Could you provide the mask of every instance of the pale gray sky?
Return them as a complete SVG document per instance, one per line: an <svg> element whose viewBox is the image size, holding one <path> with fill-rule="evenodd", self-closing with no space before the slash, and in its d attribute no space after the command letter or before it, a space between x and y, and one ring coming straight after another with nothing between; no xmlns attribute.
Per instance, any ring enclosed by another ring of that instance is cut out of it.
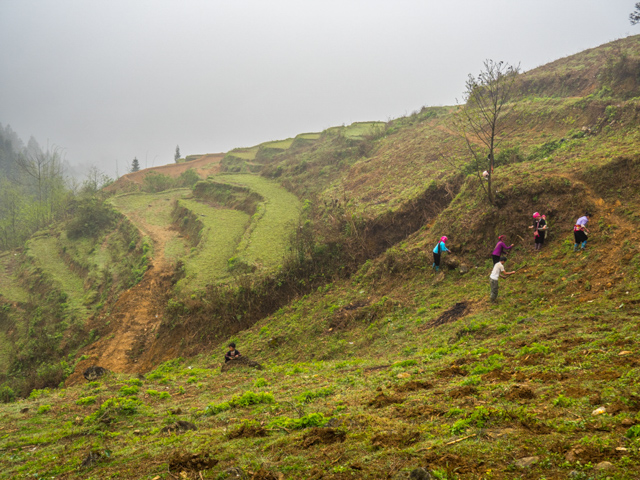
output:
<svg viewBox="0 0 640 480"><path fill-rule="evenodd" d="M0 124L9 124L26 142L31 134L42 144L54 144L64 149L69 163L95 165L113 176L118 159L120 175L136 155L144 167L172 162L176 143L185 154L225 151L355 121L384 120L408 114L424 105L450 105L461 96L467 74L480 71L484 59L505 60L526 70L616 39L640 33L640 26L631 26L628 19L635 0L329 0L0 0Z"/></svg>

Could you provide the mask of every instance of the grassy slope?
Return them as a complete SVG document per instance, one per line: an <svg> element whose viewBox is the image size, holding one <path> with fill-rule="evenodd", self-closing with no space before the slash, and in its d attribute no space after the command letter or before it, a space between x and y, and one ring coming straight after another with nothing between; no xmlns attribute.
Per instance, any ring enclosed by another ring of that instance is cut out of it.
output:
<svg viewBox="0 0 640 480"><path fill-rule="evenodd" d="M112 423L81 420L105 400L118 395L125 377L110 377L95 386L79 387L2 407L2 457L4 476L58 475L70 478L103 478L129 476L171 478L166 469L173 452L211 452L221 463L202 472L202 478L223 478L222 471L235 465L254 472L260 467L288 478L382 478L423 465L436 470L440 478L568 478L593 478L632 479L640 476L639 412L638 297L638 190L632 172L602 186L598 184L620 155L638 157L638 101L554 99L528 99L523 105L527 127L510 144L522 148L524 161L498 168L496 181L505 203L499 208L486 207L476 182L470 179L440 218L372 262L367 262L353 278L335 282L284 308L235 338L242 352L266 364L266 371L240 370L222 375L209 367L218 365L225 348L185 362L174 362L147 376L138 395L143 403L133 415L115 415ZM343 181L324 194L329 198L344 194L361 211L397 205L417 194L430 177L447 179L446 163L437 165L438 153L459 149L445 119L422 115L402 120L406 125L380 139L371 155L346 170ZM489 263L486 258L496 233L522 236L508 264L523 268L501 284L501 304L487 304ZM452 231L454 244L471 270L466 275L454 270L436 278L428 268L435 237ZM344 443L307 445L303 438L309 431L295 429L295 420L314 421L308 414L321 414L347 435ZM554 211L549 245L539 255L531 253L528 225L531 210ZM573 254L570 225L585 205L595 208L589 252ZM274 403L234 408L206 416L206 405L216 405L248 390L273 393ZM267 427L266 437L229 439L227 435L248 419ZM194 421L200 430L177 435L159 433L160 428L178 419ZM460 301L468 302L463 317L439 324L440 316ZM77 468L92 449L104 455L96 467ZM539 463L526 469L515 466L516 459L536 455ZM96 395L95 406L76 406L76 398ZM594 135L571 138L582 126L593 127ZM593 468L603 459L614 464L606 473ZM172 397L162 401L146 390L167 391ZM592 410L604 405L609 412L594 417ZM36 413L41 405L52 405L49 413ZM45 442L34 455L32 445Z"/></svg>
<svg viewBox="0 0 640 480"><path fill-rule="evenodd" d="M70 312L80 318L85 318L89 315L89 311L86 305L87 299L85 296L84 283L83 279L73 272L60 256L56 238L48 236L41 236L32 239L27 242L27 249L26 254L36 266L42 269L53 281L57 285L59 289L67 295L67 304Z"/></svg>
<svg viewBox="0 0 640 480"><path fill-rule="evenodd" d="M185 277L178 282L178 289L183 290L203 289L209 283L226 279L231 275L227 267L227 260L233 256L236 247L248 225L249 217L246 213L237 210L221 209L215 209L193 200L187 199L179 200L179 205L187 208L199 217L204 226L200 243L195 251L185 259L184 269Z"/></svg>
<svg viewBox="0 0 640 480"><path fill-rule="evenodd" d="M216 177L216 180L246 186L266 199L255 214L248 232L249 234L238 247L237 254L246 257L249 261L268 267L278 265L281 261L286 249L289 236L299 217L301 206L297 197L284 189L277 184L255 175L225 175Z"/></svg>

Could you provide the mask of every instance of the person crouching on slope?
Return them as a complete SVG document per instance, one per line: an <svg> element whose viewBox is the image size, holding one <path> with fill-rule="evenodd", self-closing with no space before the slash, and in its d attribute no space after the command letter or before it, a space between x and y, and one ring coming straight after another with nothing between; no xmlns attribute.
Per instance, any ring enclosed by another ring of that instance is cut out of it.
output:
<svg viewBox="0 0 640 480"><path fill-rule="evenodd" d="M236 349L236 347L235 343L231 342L228 346L229 350L225 355L225 363L231 360L233 360L241 356L240 352Z"/></svg>
<svg viewBox="0 0 640 480"><path fill-rule="evenodd" d="M574 247L574 251L578 251L578 244L581 244L581 250L584 250L586 247L588 238L587 235L589 231L586 227L591 215L587 211L584 216L580 217L576 222L574 229L574 236L575 242Z"/></svg>
<svg viewBox="0 0 640 480"><path fill-rule="evenodd" d="M434 262L432 267L437 271L439 271L441 256L441 252L451 252L447 248L445 244L448 239L446 236L442 236L439 242L433 250L433 254Z"/></svg>
<svg viewBox="0 0 640 480"><path fill-rule="evenodd" d="M507 246L504 241L506 238L505 234L498 237L498 242L492 253L493 265L496 265L500 260L501 256L506 255L510 249L514 247L514 244Z"/></svg>
<svg viewBox="0 0 640 480"><path fill-rule="evenodd" d="M490 299L493 303L497 301L499 287L498 283L500 276L505 277L512 274L516 273L515 271L507 272L505 271L504 264L508 258L504 257L501 257L499 262L494 265L492 272L490 276Z"/></svg>

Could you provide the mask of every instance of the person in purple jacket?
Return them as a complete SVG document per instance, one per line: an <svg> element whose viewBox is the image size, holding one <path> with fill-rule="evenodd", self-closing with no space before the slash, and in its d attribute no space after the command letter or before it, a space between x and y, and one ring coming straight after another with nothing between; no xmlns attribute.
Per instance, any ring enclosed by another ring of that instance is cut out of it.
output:
<svg viewBox="0 0 640 480"><path fill-rule="evenodd" d="M497 264L500 260L500 257L507 254L510 249L513 248L514 244L507 246L505 242L506 236L501 234L498 238L498 242L492 253L493 265Z"/></svg>
<svg viewBox="0 0 640 480"><path fill-rule="evenodd" d="M576 222L574 229L574 236L575 242L574 247L574 251L578 251L578 245L581 245L580 251L586 248L588 236L589 231L586 226L591 216L590 212L586 212L584 216L580 217Z"/></svg>

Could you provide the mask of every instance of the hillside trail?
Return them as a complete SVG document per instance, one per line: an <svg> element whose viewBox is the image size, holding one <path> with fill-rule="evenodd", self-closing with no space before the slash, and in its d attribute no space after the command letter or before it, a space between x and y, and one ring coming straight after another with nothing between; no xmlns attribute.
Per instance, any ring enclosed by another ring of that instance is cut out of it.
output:
<svg viewBox="0 0 640 480"><path fill-rule="evenodd" d="M102 337L79 352L86 358L78 363L73 374L66 381L66 385L72 385L82 380L82 372L90 366L96 365L114 372L125 373L143 373L153 368L159 363L176 355L175 349L160 345L156 340L156 333L163 319L165 307L172 288L175 266L166 258L165 251L168 242L178 236L178 232L161 225L155 225L146 221L145 216L136 211L125 214L143 235L150 238L153 246L152 256L149 260L149 266L142 279L137 285L121 293L111 311L91 320L89 328L101 333Z"/></svg>

